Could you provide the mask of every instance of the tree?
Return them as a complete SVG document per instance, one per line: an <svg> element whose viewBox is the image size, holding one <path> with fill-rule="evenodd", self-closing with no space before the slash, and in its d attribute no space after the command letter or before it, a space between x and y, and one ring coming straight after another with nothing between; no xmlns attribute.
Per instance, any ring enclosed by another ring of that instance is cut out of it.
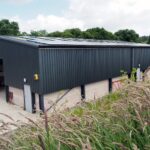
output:
<svg viewBox="0 0 150 150"><path fill-rule="evenodd" d="M82 38L85 39L93 39L93 38L91 33L87 31L83 31L82 34Z"/></svg>
<svg viewBox="0 0 150 150"><path fill-rule="evenodd" d="M13 21L13 22L8 21L10 20L4 19L0 21L0 35L12 35L17 36L20 32L19 31L19 27L18 23Z"/></svg>
<svg viewBox="0 0 150 150"><path fill-rule="evenodd" d="M114 40L117 38L113 35L114 34L108 31L103 28L100 28L96 27L98 28L93 28L86 30L84 34L83 35L84 37L88 36L90 38L102 40Z"/></svg>
<svg viewBox="0 0 150 150"><path fill-rule="evenodd" d="M21 31L20 36L28 36L30 35L26 32L22 32Z"/></svg>
<svg viewBox="0 0 150 150"><path fill-rule="evenodd" d="M71 32L67 30L66 30L62 33L62 37L67 38L73 38L73 36Z"/></svg>
<svg viewBox="0 0 150 150"><path fill-rule="evenodd" d="M66 29L62 34L63 37L70 38L81 38L82 34L82 31L78 28L73 28L71 29Z"/></svg>
<svg viewBox="0 0 150 150"><path fill-rule="evenodd" d="M39 36L39 35L38 31L31 30L30 35L33 36Z"/></svg>
<svg viewBox="0 0 150 150"><path fill-rule="evenodd" d="M139 42L139 34L137 34L134 30L124 29L125 30L120 30L115 33L115 34L118 38L118 39L122 41L135 42Z"/></svg>
<svg viewBox="0 0 150 150"><path fill-rule="evenodd" d="M11 31L11 35L18 35L19 33L19 26L17 22L11 22L11 26L10 24L12 30Z"/></svg>
<svg viewBox="0 0 150 150"><path fill-rule="evenodd" d="M51 37L62 37L62 32L57 31L55 32L50 33L46 36Z"/></svg>
<svg viewBox="0 0 150 150"><path fill-rule="evenodd" d="M48 35L47 31L45 30L34 31L32 30L30 34L32 36L39 36L43 37Z"/></svg>
<svg viewBox="0 0 150 150"><path fill-rule="evenodd" d="M150 44L150 35L148 38L147 44Z"/></svg>
<svg viewBox="0 0 150 150"><path fill-rule="evenodd" d="M143 43L147 43L148 41L149 36L142 36L140 37L139 38L139 42Z"/></svg>

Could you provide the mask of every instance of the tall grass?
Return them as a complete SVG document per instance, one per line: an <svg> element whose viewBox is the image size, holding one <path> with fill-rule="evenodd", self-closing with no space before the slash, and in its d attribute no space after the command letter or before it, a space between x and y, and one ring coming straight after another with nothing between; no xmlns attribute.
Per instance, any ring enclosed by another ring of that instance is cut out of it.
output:
<svg viewBox="0 0 150 150"><path fill-rule="evenodd" d="M42 150L96 150L150 150L150 84L146 83L134 84L136 83L131 83L130 85L126 85L124 88L101 99L93 102L84 103L79 107L74 108L68 111L61 113L58 112L49 116L48 114L44 114L43 119L38 122L34 122L30 120L31 123L29 127L26 125L20 128L15 132L5 141L4 139L0 141L2 149L14 149L29 150L31 149Z"/></svg>

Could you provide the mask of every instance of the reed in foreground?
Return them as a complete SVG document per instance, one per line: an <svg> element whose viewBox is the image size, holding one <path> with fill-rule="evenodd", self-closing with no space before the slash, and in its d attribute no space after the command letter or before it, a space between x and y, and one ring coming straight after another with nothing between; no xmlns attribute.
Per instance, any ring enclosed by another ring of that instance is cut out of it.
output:
<svg viewBox="0 0 150 150"><path fill-rule="evenodd" d="M62 113L56 113L49 116L49 115L45 113L42 120L37 123L30 120L31 124L27 126L27 125L21 127L8 138L6 139L0 140L1 148L4 149L15 149L28 150L32 149L41 150L93 150L108 150L119 150L117 149L126 150L150 150L150 84L146 83L141 83L139 84L133 83L125 86L124 88L101 99L96 101L87 103L85 102L80 106L64 112Z"/></svg>

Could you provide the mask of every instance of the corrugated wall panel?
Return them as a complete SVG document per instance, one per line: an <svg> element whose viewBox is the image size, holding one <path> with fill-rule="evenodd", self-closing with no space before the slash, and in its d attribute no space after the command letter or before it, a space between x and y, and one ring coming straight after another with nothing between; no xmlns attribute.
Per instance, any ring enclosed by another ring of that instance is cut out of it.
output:
<svg viewBox="0 0 150 150"><path fill-rule="evenodd" d="M40 74L41 80L43 84L42 85L41 91L44 93L48 93L56 91L63 89L71 88L84 84L90 83L107 79L111 77L116 77L119 75L121 70L130 71L131 62L130 58L131 54L131 52L130 48L48 48L50 49L46 48L44 49L40 49L40 69L41 67Z"/></svg>
<svg viewBox="0 0 150 150"><path fill-rule="evenodd" d="M39 71L39 65L38 60L39 62L38 52L38 48L32 47L26 45L20 44L4 41L0 41L0 49L3 53L3 57L4 67L5 84L14 87L19 88L23 88L23 79L26 78L27 80L27 84L31 85L31 88L33 92L39 92L39 83L38 81L34 81L34 73L38 73Z"/></svg>
<svg viewBox="0 0 150 150"><path fill-rule="evenodd" d="M143 70L150 66L150 48L134 48L130 47L126 48L120 47L122 48L105 48L100 47L98 48L52 48L42 48L38 50L38 48L32 47L18 43L9 42L0 40L0 58L4 58L4 69L5 81L6 85L12 86L18 88L23 88L23 78L27 78L27 82L31 85L32 91L41 94L45 94L53 92L64 89L72 88L78 86L111 78L119 76L121 69L125 71L130 72L132 65L133 61L134 67L138 67L138 64L140 64L142 69ZM35 82L33 78L34 73L40 73L40 80Z"/></svg>
<svg viewBox="0 0 150 150"><path fill-rule="evenodd" d="M150 48L135 48L133 49L134 57L134 67L136 67L137 68L139 64L141 65L141 69L144 70L148 67L150 66Z"/></svg>

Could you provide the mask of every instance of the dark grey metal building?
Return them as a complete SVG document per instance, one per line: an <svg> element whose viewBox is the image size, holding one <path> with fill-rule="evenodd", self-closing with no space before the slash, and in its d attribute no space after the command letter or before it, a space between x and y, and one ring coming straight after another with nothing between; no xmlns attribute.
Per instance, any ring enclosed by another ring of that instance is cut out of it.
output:
<svg viewBox="0 0 150 150"><path fill-rule="evenodd" d="M84 85L94 82L109 79L110 82L112 78L120 76L121 69L130 73L132 68L136 67L140 64L143 71L150 65L150 45L144 44L138 44L125 42L107 41L101 41L87 40L77 39L75 40L71 39L49 38L20 37L14 37L0 36L0 58L1 66L3 66L3 71L4 85L8 88L9 86L18 88L23 89L25 84L30 85L33 97L34 97L34 93L38 93L40 96L40 100L43 101L43 95L64 89L69 89L74 87L81 86L83 91Z"/></svg>

